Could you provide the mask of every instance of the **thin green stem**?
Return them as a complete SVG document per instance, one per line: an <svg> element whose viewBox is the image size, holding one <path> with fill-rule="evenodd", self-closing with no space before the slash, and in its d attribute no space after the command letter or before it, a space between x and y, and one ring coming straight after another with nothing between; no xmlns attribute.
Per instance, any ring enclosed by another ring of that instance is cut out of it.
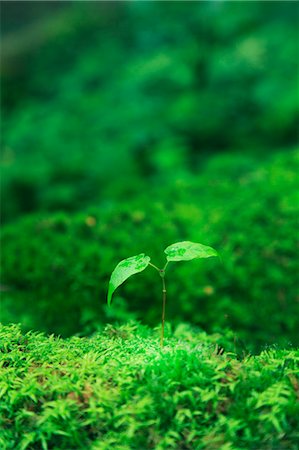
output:
<svg viewBox="0 0 299 450"><path fill-rule="evenodd" d="M165 283L164 272L163 275L159 274L161 275L162 283L162 319L161 338L161 344L160 342L161 348L163 347L164 339L164 335L165 317L166 297L166 287Z"/></svg>
<svg viewBox="0 0 299 450"><path fill-rule="evenodd" d="M166 269L169 263L169 262L168 260L163 268L164 273Z"/></svg>
<svg viewBox="0 0 299 450"><path fill-rule="evenodd" d="M149 265L153 267L154 269L158 271L162 280L162 320L161 335L161 339L160 344L162 349L164 342L164 337L165 319L166 299L166 293L165 275L165 271L169 263L169 261L167 261L162 270L150 262L149 261Z"/></svg>
<svg viewBox="0 0 299 450"><path fill-rule="evenodd" d="M150 262L149 261L149 265L156 269L160 274L161 270L162 269L160 269L156 266Z"/></svg>

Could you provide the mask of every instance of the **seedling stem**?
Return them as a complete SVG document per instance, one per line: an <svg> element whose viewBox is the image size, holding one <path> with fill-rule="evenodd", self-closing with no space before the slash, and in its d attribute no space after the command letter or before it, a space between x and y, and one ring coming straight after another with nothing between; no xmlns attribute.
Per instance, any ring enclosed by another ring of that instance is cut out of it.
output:
<svg viewBox="0 0 299 450"><path fill-rule="evenodd" d="M165 317L166 303L166 295L167 295L165 279L165 271L168 265L169 261L168 260L163 268L164 269L160 269L152 263L148 263L159 272L162 282L162 321L161 336L160 345L162 349L164 342Z"/></svg>
<svg viewBox="0 0 299 450"><path fill-rule="evenodd" d="M162 281L162 299L163 297L162 304L162 319L161 338L161 349L163 346L164 338L164 334L165 316L166 298L166 294L167 294L166 290L165 277L165 273L163 269L163 273L161 270L160 274Z"/></svg>

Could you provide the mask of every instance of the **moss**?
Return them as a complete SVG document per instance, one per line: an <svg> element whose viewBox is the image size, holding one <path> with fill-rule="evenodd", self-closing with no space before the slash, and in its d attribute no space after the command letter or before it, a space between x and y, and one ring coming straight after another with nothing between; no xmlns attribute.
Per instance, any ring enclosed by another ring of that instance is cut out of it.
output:
<svg viewBox="0 0 299 450"><path fill-rule="evenodd" d="M168 333L164 349L159 349L159 332L133 322L119 327L109 326L89 338L74 337L65 339L33 332L23 334L18 325L2 326L1 331L0 348L1 356L0 413L2 424L0 434L0 447L6 450L44 449L75 450L90 448L96 450L116 448L120 450L163 449L290 449L295 450L298 442L298 379L299 351L294 349L284 350L271 348L257 356L241 358L229 350L233 345L230 336L207 335L200 330L181 324L172 334ZM224 343L224 347L219 351L219 343Z"/></svg>

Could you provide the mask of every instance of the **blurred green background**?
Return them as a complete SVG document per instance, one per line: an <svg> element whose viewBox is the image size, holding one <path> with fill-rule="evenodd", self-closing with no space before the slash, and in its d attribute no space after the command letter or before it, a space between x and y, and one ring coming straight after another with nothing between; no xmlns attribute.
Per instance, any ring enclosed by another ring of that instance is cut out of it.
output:
<svg viewBox="0 0 299 450"><path fill-rule="evenodd" d="M174 323L185 321L199 325L208 332L231 329L246 348L255 351L268 344L298 345L298 253L296 246L299 207L298 188L298 57L299 53L298 22L299 4L295 2L10 2L2 1L2 19L2 118L1 122L2 252L1 318L3 322L20 322L26 327L67 335L91 333L105 322L121 322L135 318L151 325L159 324L161 306L159 277L151 268L132 279L118 291L111 309L106 308L106 292L110 273L120 259L146 251L159 266L163 260L163 249L171 243L182 240L194 240L215 247L222 254L222 263L214 259L174 265L169 269L167 319Z"/></svg>

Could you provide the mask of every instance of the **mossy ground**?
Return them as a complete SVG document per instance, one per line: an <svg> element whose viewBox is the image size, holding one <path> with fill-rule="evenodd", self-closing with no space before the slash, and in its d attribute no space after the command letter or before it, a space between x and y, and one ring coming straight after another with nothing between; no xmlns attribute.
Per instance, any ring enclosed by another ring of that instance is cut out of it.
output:
<svg viewBox="0 0 299 450"><path fill-rule="evenodd" d="M46 449L67 450L91 449L96 450L120 450L171 449L180 450L297 449L299 422L298 384L299 350L270 348L255 356L234 354L234 342L230 336L208 335L201 331L182 324L166 336L164 349L159 348L159 332L135 323L117 327L108 326L102 331L89 338L74 337L65 339L33 332L24 334L18 325L1 327L0 353L1 359L0 398L0 448L4 450Z"/></svg>

